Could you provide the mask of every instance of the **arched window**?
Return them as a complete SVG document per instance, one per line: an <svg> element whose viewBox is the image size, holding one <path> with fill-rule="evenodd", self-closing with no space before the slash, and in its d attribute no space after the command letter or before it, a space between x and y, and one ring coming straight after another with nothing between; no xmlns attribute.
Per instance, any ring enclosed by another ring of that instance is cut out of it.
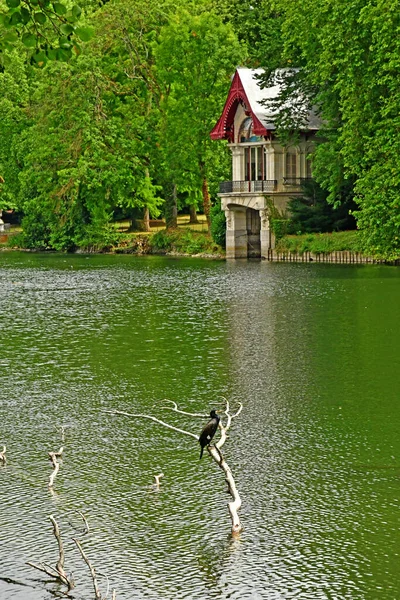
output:
<svg viewBox="0 0 400 600"><path fill-rule="evenodd" d="M247 117L241 124L239 129L238 138L238 142L242 143L245 142L254 142L263 141L263 138L254 134L253 127L253 122L251 117Z"/></svg>

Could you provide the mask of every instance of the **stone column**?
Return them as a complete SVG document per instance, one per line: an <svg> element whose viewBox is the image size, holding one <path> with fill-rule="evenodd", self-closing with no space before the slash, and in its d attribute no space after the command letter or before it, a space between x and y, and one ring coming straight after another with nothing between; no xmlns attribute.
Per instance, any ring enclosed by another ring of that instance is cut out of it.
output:
<svg viewBox="0 0 400 600"><path fill-rule="evenodd" d="M246 217L246 208L237 207L239 208L225 210L226 222L226 259L243 258L247 258L248 254L248 241Z"/></svg>
<svg viewBox="0 0 400 600"><path fill-rule="evenodd" d="M275 180L279 178L276 176L275 161L275 154L273 146L268 146L264 149L266 150L265 158L266 180Z"/></svg>
<svg viewBox="0 0 400 600"><path fill-rule="evenodd" d="M268 250L275 248L275 236L271 230L270 225L270 218L267 209L263 209L259 211L261 224L260 234L261 256L263 258L268 258Z"/></svg>
<svg viewBox="0 0 400 600"><path fill-rule="evenodd" d="M244 154L245 148L238 145L231 146L232 158L232 181L240 181L244 180L245 175L244 170Z"/></svg>

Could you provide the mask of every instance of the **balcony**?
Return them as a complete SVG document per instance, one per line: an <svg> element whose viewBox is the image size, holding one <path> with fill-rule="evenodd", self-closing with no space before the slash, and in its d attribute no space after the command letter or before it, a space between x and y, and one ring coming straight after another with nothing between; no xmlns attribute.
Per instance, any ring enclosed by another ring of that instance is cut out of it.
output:
<svg viewBox="0 0 400 600"><path fill-rule="evenodd" d="M275 191L277 186L277 180L258 180L256 181L226 181L220 183L220 190L219 190L221 194L238 193L269 193Z"/></svg>

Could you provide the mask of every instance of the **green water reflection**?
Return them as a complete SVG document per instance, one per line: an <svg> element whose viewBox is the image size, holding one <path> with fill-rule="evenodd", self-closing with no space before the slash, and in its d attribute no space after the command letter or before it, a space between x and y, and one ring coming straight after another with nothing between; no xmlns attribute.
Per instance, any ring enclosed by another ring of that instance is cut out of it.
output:
<svg viewBox="0 0 400 600"><path fill-rule="evenodd" d="M4 253L0 255L2 335L0 361L0 445L7 444L9 463L0 470L3 521L0 530L0 598L42 600L52 588L26 566L26 560L55 560L56 549L47 524L49 514L56 514L68 540L81 526L78 510L85 512L92 532L81 540L97 568L106 574L120 599L155 599L319 599L392 600L400 596L398 565L400 548L399 525L400 457L398 392L400 387L400 274L396 268L376 266L297 265L118 256L71 256ZM103 411L113 409L151 413L197 433L203 422L161 410L169 398L188 411L206 411L222 403L222 396L245 406L232 431L225 449L242 497L243 532L239 540L230 539L224 478L206 456L199 464L196 442L149 422L110 416ZM82 561L67 541L69 564L84 597L91 597L91 583ZM64 443L65 453L54 495L49 494L47 452ZM153 475L162 471L165 475L159 492L152 487Z"/></svg>

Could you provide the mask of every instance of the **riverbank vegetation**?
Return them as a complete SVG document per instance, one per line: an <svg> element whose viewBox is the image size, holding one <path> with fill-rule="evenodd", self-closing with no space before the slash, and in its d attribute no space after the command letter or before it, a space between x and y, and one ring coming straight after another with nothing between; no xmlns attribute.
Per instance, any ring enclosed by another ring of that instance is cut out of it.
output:
<svg viewBox="0 0 400 600"><path fill-rule="evenodd" d="M177 227L177 213L189 210L194 224L197 210L205 215L215 242L223 245L223 214L217 209L218 182L230 178L230 157L225 142L211 142L209 133L219 116L236 66L263 67L267 75L277 67L286 68L277 129L283 141L293 141L293 133L305 117L301 110L286 111L293 90L300 90L321 115L324 125L312 162L314 177L325 199L318 206L326 225L315 228L316 203L298 205L293 216L305 215L301 227L292 222L291 234L358 228L357 245L369 255L390 259L400 257L400 137L398 131L400 42L397 34L400 0L392 2L357 0L307 0L300 4L295 0L202 0L197 2L137 0L88 1L81 7L71 2L0 0L0 209L17 209L22 219L21 245L27 248L69 251L85 248L105 249L125 242L113 224L116 218L141 219L146 230L150 219L163 217L169 232ZM199 244L188 238L188 247Z"/></svg>
<svg viewBox="0 0 400 600"><path fill-rule="evenodd" d="M302 254L308 252L315 254L328 254L334 252L348 251L356 253L363 253L363 246L360 231L341 231L343 232L321 233L312 233L297 235L286 235L279 239L276 245L276 251L279 253L289 253Z"/></svg>
<svg viewBox="0 0 400 600"><path fill-rule="evenodd" d="M182 230L177 228L172 230L161 229L157 232L148 235L141 233L130 236L126 236L119 240L118 245L110 248L109 250L116 253L151 254L188 255L198 255L218 258L224 256L224 250L217 244L216 244L208 234L191 230L191 229Z"/></svg>

